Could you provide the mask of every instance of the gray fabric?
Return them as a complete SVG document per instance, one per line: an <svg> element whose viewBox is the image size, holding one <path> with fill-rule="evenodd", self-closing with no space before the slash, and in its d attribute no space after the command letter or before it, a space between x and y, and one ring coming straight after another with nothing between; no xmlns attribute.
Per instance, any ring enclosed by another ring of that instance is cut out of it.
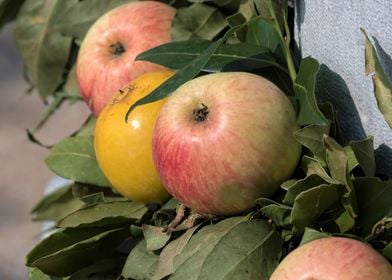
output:
<svg viewBox="0 0 392 280"><path fill-rule="evenodd" d="M369 135L374 136L374 144L376 151L376 159L378 172L392 178L392 130L385 121L378 109L374 95L371 77L365 75L364 45L365 40L360 28L364 28L376 47L382 65L390 80L392 80L392 0L350 0L346 1L334 0L296 0L295 5L295 38L299 46L300 51L303 57L311 55L323 64L319 75L318 100L323 101L331 101L335 106L343 140L362 139Z"/></svg>

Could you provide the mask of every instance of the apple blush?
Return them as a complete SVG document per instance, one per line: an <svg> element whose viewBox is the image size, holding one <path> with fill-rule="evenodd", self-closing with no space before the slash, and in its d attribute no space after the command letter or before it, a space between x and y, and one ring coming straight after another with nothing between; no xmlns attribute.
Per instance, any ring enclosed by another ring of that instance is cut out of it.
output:
<svg viewBox="0 0 392 280"><path fill-rule="evenodd" d="M337 237L324 237L326 238L317 239L297 248L286 256L278 266L271 276L270 280L392 280L392 266L387 260L370 246L360 241L349 238Z"/></svg>
<svg viewBox="0 0 392 280"><path fill-rule="evenodd" d="M175 9L164 3L153 1L137 1L121 5L104 14L91 26L82 43L77 57L77 79L82 96L96 117L108 103L118 90L142 74L166 69L162 66L145 61L135 61L136 56L149 49L171 41L171 26L175 13Z"/></svg>
<svg viewBox="0 0 392 280"><path fill-rule="evenodd" d="M153 158L159 175L168 191L179 201L192 210L201 214L223 215L224 216L238 214L254 206L257 198L271 196L278 189L280 184L290 177L297 165L301 152L301 146L294 137L294 132L299 129L296 123L296 114L288 98L278 87L268 80L253 74L241 72L225 72L205 75L194 79L180 86L168 99L159 113L153 132Z"/></svg>

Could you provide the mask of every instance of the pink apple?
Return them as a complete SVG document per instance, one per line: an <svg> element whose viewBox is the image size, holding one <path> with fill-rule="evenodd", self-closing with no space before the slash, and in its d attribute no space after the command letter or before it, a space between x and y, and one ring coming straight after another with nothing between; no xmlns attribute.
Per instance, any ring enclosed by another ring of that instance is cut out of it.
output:
<svg viewBox="0 0 392 280"><path fill-rule="evenodd" d="M82 43L77 60L77 77L82 96L96 117L117 91L122 87L144 73L165 69L162 66L144 61L134 61L137 55L149 49L171 41L171 26L175 13L175 9L161 2L147 1L131 2L120 6L108 12L101 17L92 25Z"/></svg>
<svg viewBox="0 0 392 280"><path fill-rule="evenodd" d="M259 197L272 195L283 181L289 178L296 166L301 152L301 147L294 137L294 133L297 129L295 112L289 100L281 90L271 82L257 75L241 72L232 72L228 73L215 73L199 77L184 84L173 93L162 108L155 125L153 135L153 157L158 173L167 189L175 198L191 209L203 214L230 215L239 213L255 205L255 200Z"/></svg>
<svg viewBox="0 0 392 280"><path fill-rule="evenodd" d="M340 237L327 237L312 241L296 249L286 256L271 276L270 280L388 280L392 279L392 266L388 261L371 247L362 242L353 239Z"/></svg>

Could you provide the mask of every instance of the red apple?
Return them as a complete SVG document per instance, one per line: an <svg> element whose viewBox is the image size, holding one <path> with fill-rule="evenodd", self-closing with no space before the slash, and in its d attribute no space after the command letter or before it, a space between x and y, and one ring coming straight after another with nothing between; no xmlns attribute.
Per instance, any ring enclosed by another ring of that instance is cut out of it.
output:
<svg viewBox="0 0 392 280"><path fill-rule="evenodd" d="M149 49L171 41L171 26L175 13L175 9L161 2L144 1L142 2L133 2L122 5L108 12L101 17L92 25L82 43L77 60L77 80L83 97L96 117L117 91L122 87L144 73L165 69L162 66L144 61L134 61L137 55Z"/></svg>
<svg viewBox="0 0 392 280"><path fill-rule="evenodd" d="M392 266L388 261L371 247L362 242L353 239L340 237L327 237L312 241L296 249L284 258L272 275L270 280L388 280L392 279Z"/></svg>
<svg viewBox="0 0 392 280"><path fill-rule="evenodd" d="M162 108L155 124L153 135L153 157L159 175L168 191L178 200L198 213L220 215L232 215L243 211L255 205L255 198L272 195L283 181L290 177L300 157L301 147L294 137L294 133L297 129L295 112L289 100L281 90L271 82L257 75L241 72L231 72L229 73L215 73L199 77L184 84L173 93Z"/></svg>

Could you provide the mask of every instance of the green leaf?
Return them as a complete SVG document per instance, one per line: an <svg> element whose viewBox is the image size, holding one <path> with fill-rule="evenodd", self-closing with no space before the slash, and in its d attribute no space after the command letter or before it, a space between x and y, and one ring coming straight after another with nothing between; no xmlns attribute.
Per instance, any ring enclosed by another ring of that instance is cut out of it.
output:
<svg viewBox="0 0 392 280"><path fill-rule="evenodd" d="M224 18L220 10L214 7L199 3L195 3L187 7L183 7L178 9L175 17L173 21L171 33L172 39L176 41L185 40L196 38L211 40L221 32L228 26L228 22Z"/></svg>
<svg viewBox="0 0 392 280"><path fill-rule="evenodd" d="M299 246L305 245L305 244L318 239L330 236L328 233L318 231L312 228L307 228L309 227L305 228L305 229L302 237Z"/></svg>
<svg viewBox="0 0 392 280"><path fill-rule="evenodd" d="M72 274L72 276L67 280L116 280L121 273L123 266L125 262L125 257L112 257L110 258L101 260L91 265L85 267Z"/></svg>
<svg viewBox="0 0 392 280"><path fill-rule="evenodd" d="M270 6L274 12L275 16L275 20L276 19L281 30L284 30L285 21L286 21L288 13L288 5L287 0L253 0L258 12L260 15L267 19L270 19L274 17L272 16Z"/></svg>
<svg viewBox="0 0 392 280"><path fill-rule="evenodd" d="M46 274L57 276L66 276L111 254L115 248L130 232L126 229L113 229L109 230L102 228L93 228L85 229L70 229L60 230L43 240L32 249L28 254L26 258L26 265L30 267L36 267Z"/></svg>
<svg viewBox="0 0 392 280"><path fill-rule="evenodd" d="M298 125L303 126L312 124L316 125L327 126L329 123L318 107L317 102L315 95L315 90L316 76L319 70L320 66L317 60L311 57L305 57L301 62L299 71L293 85L295 94L299 102L300 111L297 120Z"/></svg>
<svg viewBox="0 0 392 280"><path fill-rule="evenodd" d="M392 241L390 242L389 243L387 246L386 245L382 252L383 256L384 256L388 259L390 260L388 261L392 261Z"/></svg>
<svg viewBox="0 0 392 280"><path fill-rule="evenodd" d="M122 277L129 278L139 280L150 279L149 275L150 275L157 264L159 256L155 254L151 251L147 249L146 244L146 240L142 240L135 246L129 255L124 266L122 273Z"/></svg>
<svg viewBox="0 0 392 280"><path fill-rule="evenodd" d="M127 121L129 115L135 107L143 104L150 103L163 98L169 95L177 89L181 85L187 81L195 77L207 63L213 54L222 44L226 39L238 30L245 26L241 25L232 28L226 32L224 36L212 44L200 54L200 55L178 71L169 79L153 91L148 95L134 103L128 110L125 116L125 121Z"/></svg>
<svg viewBox="0 0 392 280"><path fill-rule="evenodd" d="M282 42L280 37L270 20L262 19L264 18L260 18L252 21L247 27L246 41L247 43L266 48L279 58L284 59L284 57L281 46Z"/></svg>
<svg viewBox="0 0 392 280"><path fill-rule="evenodd" d="M330 171L332 179L335 179L344 185L348 183L347 174L347 155L343 147L342 147L332 138L326 135L325 134L322 140L326 151L326 156L328 167Z"/></svg>
<svg viewBox="0 0 392 280"><path fill-rule="evenodd" d="M176 210L178 206L178 201L173 198L171 198L158 210L154 212L153 216L151 220L153 221L154 225L159 227L166 228L172 221L175 218L176 214Z"/></svg>
<svg viewBox="0 0 392 280"><path fill-rule="evenodd" d="M174 264L175 270L170 279L176 280L177 279L212 279L216 280L223 279L267 279L276 267L281 254L282 244L282 240L273 227L264 220L258 220L246 221L246 217L236 217L226 219L215 225L206 226L194 235L178 256L174 260Z"/></svg>
<svg viewBox="0 0 392 280"><path fill-rule="evenodd" d="M287 191L283 200L283 203L290 205L293 205L297 196L304 191L321 185L327 183L323 178L316 174L310 174L304 178L296 181L293 184L289 185L285 185L285 188Z"/></svg>
<svg viewBox="0 0 392 280"><path fill-rule="evenodd" d="M103 203L117 201L129 201L128 199L117 193L116 193L114 189L108 188L104 188L94 185L83 184L78 182L74 182L72 189L72 193L74 197L86 203L87 206L99 203Z"/></svg>
<svg viewBox="0 0 392 280"><path fill-rule="evenodd" d="M189 229L179 237L168 244L164 247L159 257L158 263L151 276L151 280L157 280L162 279L168 276L174 272L174 267L173 262L174 258L180 254L194 233L199 228L201 224L193 227Z"/></svg>
<svg viewBox="0 0 392 280"><path fill-rule="evenodd" d="M309 176L310 175L315 174L322 178L325 181L329 183L335 184L339 184L339 181L336 180L330 177L330 176L326 170L323 166L324 162L320 162L320 160L306 156L304 156L302 160L302 167L304 170L305 174Z"/></svg>
<svg viewBox="0 0 392 280"><path fill-rule="evenodd" d="M129 0L107 0L103 1L99 0L86 0L74 3L63 15L62 17L57 20L54 26L59 32L65 35L70 37L74 37L79 39L83 39L85 35L91 26L97 19L110 10L120 5L130 2Z"/></svg>
<svg viewBox="0 0 392 280"><path fill-rule="evenodd" d="M68 195L70 193L72 194L71 184L65 184L56 190L45 195L39 201L32 209L32 213L39 212L48 208L52 204L59 200L63 197Z"/></svg>
<svg viewBox="0 0 392 280"><path fill-rule="evenodd" d="M249 69L257 69L274 66L287 72L287 70L278 63L265 48L243 43L239 43L237 44L223 44L213 53L206 64L201 70L208 72L219 72L225 69L225 65L229 67L231 63L240 63L245 65ZM146 60L175 70L183 68L193 60L200 56L205 50L213 44L213 42L204 40L188 40L190 41L173 42L165 44L149 50L141 54L136 58L139 60Z"/></svg>
<svg viewBox="0 0 392 280"><path fill-rule="evenodd" d="M332 137L336 138L337 134L336 121L336 113L334 109L332 104L329 102L324 102L326 103L322 103L318 104L318 106L323 115L325 116L328 121L329 125L329 135Z"/></svg>
<svg viewBox="0 0 392 280"><path fill-rule="evenodd" d="M24 2L26 0L1 0L0 3L0 31L8 22L13 21L16 17L20 8Z"/></svg>
<svg viewBox="0 0 392 280"><path fill-rule="evenodd" d="M365 37L365 60L366 74L372 76L374 88L374 91L379 109L383 115L390 128L392 128L392 86L383 69L382 68L376 53L375 49L371 43L369 38L366 33L362 28L361 30Z"/></svg>
<svg viewBox="0 0 392 280"><path fill-rule="evenodd" d="M95 205L99 203L103 203L105 202L105 198L103 192L97 192L99 193L89 194L91 195L86 195L80 198L79 199L85 203L86 203L86 207L87 206Z"/></svg>
<svg viewBox="0 0 392 280"><path fill-rule="evenodd" d="M61 18L64 12L78 0L63 1L57 0L26 0L20 10L15 25L15 37L17 45L22 57L23 61L27 68L30 80L37 89L41 97L44 99L53 94L63 81L63 76L70 52L72 39L64 37L53 29L54 22Z"/></svg>
<svg viewBox="0 0 392 280"><path fill-rule="evenodd" d="M356 164L361 167L365 175L370 177L375 175L376 165L375 160L373 140L373 137L368 137L368 138L361 140L350 141L348 144L349 153L352 153L354 155ZM351 171L356 166L351 166L350 169Z"/></svg>
<svg viewBox="0 0 392 280"><path fill-rule="evenodd" d="M75 134L75 136L83 137L94 136L94 131L96 122L96 118L92 115L90 115L82 125L82 126Z"/></svg>
<svg viewBox="0 0 392 280"><path fill-rule="evenodd" d="M199 56L193 60L188 64L175 73L172 77L162 84L148 95L142 98L136 102L131 106L126 114L125 119L127 121L129 115L134 108L140 105L153 102L161 99L169 95L177 89L181 85L187 81L195 77L201 70L206 64L211 56L222 43L224 39L220 39L211 45Z"/></svg>
<svg viewBox="0 0 392 280"><path fill-rule="evenodd" d="M338 228L340 233L344 233L354 228L356 222L354 218L352 216L349 211L345 210L334 220L334 222Z"/></svg>
<svg viewBox="0 0 392 280"><path fill-rule="evenodd" d="M342 147L332 138L326 135L325 135L323 139L323 143L326 149L326 158L329 170L333 179L335 179L346 187L346 191L342 197L343 204L345 208L353 219L357 217L357 201L354 187L348 173L348 157L343 147Z"/></svg>
<svg viewBox="0 0 392 280"><path fill-rule="evenodd" d="M384 217L386 217L392 209L391 200L392 202L392 180L386 181L382 181L378 178L374 177L358 177L353 180L354 187L357 195L359 215L358 223L360 227L361 236L366 236L370 234L374 225Z"/></svg>
<svg viewBox="0 0 392 280"><path fill-rule="evenodd" d="M50 170L62 177L83 183L101 186L110 186L110 184L100 169L96 159L93 143L93 137L69 137L62 140L51 149L49 154L45 160L45 162Z"/></svg>
<svg viewBox="0 0 392 280"><path fill-rule="evenodd" d="M32 212L34 214L33 219L35 221L48 221L48 220L57 222L66 216L75 211L81 208L85 205L82 201L74 198L72 194L72 190L70 185L65 185L67 186L62 187L55 191L44 196L33 209Z"/></svg>
<svg viewBox="0 0 392 280"><path fill-rule="evenodd" d="M31 280L64 280L68 278L58 277L52 276L44 274L44 273L37 268L30 268L29 270L28 279Z"/></svg>
<svg viewBox="0 0 392 280"><path fill-rule="evenodd" d="M144 237L146 241L146 244L147 250L154 251L158 250L164 247L169 240L171 236L171 234L167 232L166 233L162 227L158 227L146 224L143 224L142 226Z"/></svg>
<svg viewBox="0 0 392 280"><path fill-rule="evenodd" d="M66 228L83 227L106 226L116 224L120 224L141 219L148 210L143 203L131 201L113 201L115 202L102 203L86 207L70 214L58 222L58 227Z"/></svg>
<svg viewBox="0 0 392 280"><path fill-rule="evenodd" d="M236 13L231 15L227 17L226 16L226 20L231 27L239 25L246 23L249 18L248 18L241 13L239 12Z"/></svg>
<svg viewBox="0 0 392 280"><path fill-rule="evenodd" d="M36 125L33 130L35 132L42 128L50 118L51 116L55 114L58 109L67 101L71 102L70 103L78 101L82 101L82 97L80 93L79 87L77 83L76 76L76 62L71 69L66 73L62 74L67 77L65 82L53 95L53 99L50 103L45 112ZM70 48L75 52L74 48ZM70 56L72 57L72 52ZM72 58L70 59L72 62ZM68 63L74 63L70 62Z"/></svg>
<svg viewBox="0 0 392 280"><path fill-rule="evenodd" d="M310 150L314 156L321 160L325 161L325 148L323 144L323 139L324 135L329 135L330 125L308 125L299 130L295 132L295 136L298 141L304 146Z"/></svg>
<svg viewBox="0 0 392 280"><path fill-rule="evenodd" d="M325 184L310 189L302 192L296 197L291 214L291 223L293 227L293 233L298 236L302 234L306 227L311 227L321 215L326 210L331 206L339 201L339 190L342 186L341 185Z"/></svg>
<svg viewBox="0 0 392 280"><path fill-rule="evenodd" d="M288 207L281 204L270 204L268 205L259 210L265 214L272 222L275 226L280 227L285 227L290 225L290 221L291 207Z"/></svg>

